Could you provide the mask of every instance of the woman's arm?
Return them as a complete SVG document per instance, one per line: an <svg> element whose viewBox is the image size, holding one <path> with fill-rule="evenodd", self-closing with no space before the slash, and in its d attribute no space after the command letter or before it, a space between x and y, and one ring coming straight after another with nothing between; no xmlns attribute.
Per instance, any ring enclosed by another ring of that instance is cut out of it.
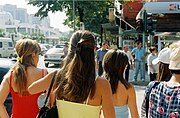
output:
<svg viewBox="0 0 180 118"><path fill-rule="evenodd" d="M100 87L101 85L102 100L102 111L103 109L104 118L113 118L117 117L115 115L114 105L113 107L112 93L110 85L108 81L109 80L103 79L101 79L101 83Z"/></svg>
<svg viewBox="0 0 180 118"><path fill-rule="evenodd" d="M4 103L10 91L10 85L8 79L10 78L5 77L4 78L0 86L0 118L9 118L9 116L5 108Z"/></svg>
<svg viewBox="0 0 180 118"><path fill-rule="evenodd" d="M128 105L130 110L131 116L133 118L139 118L139 116L136 102L136 95L134 87L132 85L132 87L128 89Z"/></svg>
<svg viewBox="0 0 180 118"><path fill-rule="evenodd" d="M53 72L51 72L44 77L32 83L28 88L28 90L30 94L34 94L47 90L49 88L52 78L54 74L54 70Z"/></svg>

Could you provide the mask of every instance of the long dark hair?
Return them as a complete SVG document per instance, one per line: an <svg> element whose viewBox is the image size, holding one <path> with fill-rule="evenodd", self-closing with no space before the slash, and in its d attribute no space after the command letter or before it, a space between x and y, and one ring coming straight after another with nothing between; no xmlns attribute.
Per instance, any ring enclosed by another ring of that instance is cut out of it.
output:
<svg viewBox="0 0 180 118"><path fill-rule="evenodd" d="M159 62L158 65L158 72L157 81L169 81L172 75L170 69L169 68L169 64L166 64L162 62Z"/></svg>
<svg viewBox="0 0 180 118"><path fill-rule="evenodd" d="M60 75L62 80L59 85L56 91L57 99L63 99L69 101L81 103L85 101L87 98L90 92L93 87L95 79L95 69L94 52L95 40L93 35L88 31L84 31L81 36L77 44L76 45L76 49L74 55L74 56L71 61L69 60L65 60L66 68L65 69L60 71Z"/></svg>
<svg viewBox="0 0 180 118"><path fill-rule="evenodd" d="M103 65L103 67L104 71L103 76L110 81L112 91L113 95L114 93L115 95L118 85L119 80L125 87L127 89L131 86L130 83L129 83L125 80L123 76L124 72L125 69L128 63L128 59L127 55L123 52L119 50L113 49L115 50L110 50L105 54L102 65Z"/></svg>

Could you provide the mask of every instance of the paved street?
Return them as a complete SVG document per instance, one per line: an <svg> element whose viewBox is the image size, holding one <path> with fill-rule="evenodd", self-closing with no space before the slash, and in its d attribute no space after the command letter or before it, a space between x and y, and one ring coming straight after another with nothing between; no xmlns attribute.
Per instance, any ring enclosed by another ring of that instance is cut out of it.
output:
<svg viewBox="0 0 180 118"><path fill-rule="evenodd" d="M146 74L145 73L146 77L145 82L140 81L140 72L138 76L138 81L136 82L132 82L133 78L133 70L130 70L130 78L129 78L131 83L134 85L136 93L137 103L139 114L140 116L140 112L142 101L144 96L144 92L146 87L149 82L149 75L148 77L147 72L145 72Z"/></svg>

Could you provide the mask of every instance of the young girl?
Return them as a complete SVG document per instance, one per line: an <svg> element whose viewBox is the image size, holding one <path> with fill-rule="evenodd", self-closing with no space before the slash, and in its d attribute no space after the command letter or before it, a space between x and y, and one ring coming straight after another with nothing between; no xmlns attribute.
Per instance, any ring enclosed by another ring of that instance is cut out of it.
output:
<svg viewBox="0 0 180 118"><path fill-rule="evenodd" d="M47 71L47 70L37 68L37 64L39 60L39 56L40 52L41 52L40 47L36 41L29 39L21 39L16 42L16 46L15 46L17 53L17 57L18 55L17 61L5 76L0 86L0 118L9 118L8 114L4 106L4 102L9 93L11 93L12 99L12 113L11 118L35 118L37 115L39 111L38 105L37 104L37 100L42 91L39 92L35 94L30 94L27 89L29 85L46 75Z"/></svg>
<svg viewBox="0 0 180 118"><path fill-rule="evenodd" d="M132 118L139 118L136 101L136 96L135 91L133 85L132 85L125 80L124 75L125 69L127 68L128 64L128 59L127 55L123 52L119 50L109 50L105 55L103 61L103 67L104 71L103 76L104 77L110 82L113 96L113 103L115 107L116 117L117 118L129 118L129 114L128 107L129 107L131 115Z"/></svg>

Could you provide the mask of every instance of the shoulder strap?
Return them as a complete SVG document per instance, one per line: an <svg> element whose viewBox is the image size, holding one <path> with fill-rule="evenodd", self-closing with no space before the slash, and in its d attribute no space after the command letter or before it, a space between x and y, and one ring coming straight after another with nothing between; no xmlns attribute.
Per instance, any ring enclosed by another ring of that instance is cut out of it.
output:
<svg viewBox="0 0 180 118"><path fill-rule="evenodd" d="M156 87L160 82L155 82L151 85L153 86L150 86L149 91L149 93L147 93L146 98L146 118L148 118L148 114L149 104L149 100L150 94L152 89Z"/></svg>
<svg viewBox="0 0 180 118"><path fill-rule="evenodd" d="M44 105L45 107L50 94L54 81L57 71L55 71L51 82L50 86L48 90L48 93L45 100Z"/></svg>
<svg viewBox="0 0 180 118"><path fill-rule="evenodd" d="M89 98L90 97L92 88L91 88L86 101L86 106L88 104Z"/></svg>

